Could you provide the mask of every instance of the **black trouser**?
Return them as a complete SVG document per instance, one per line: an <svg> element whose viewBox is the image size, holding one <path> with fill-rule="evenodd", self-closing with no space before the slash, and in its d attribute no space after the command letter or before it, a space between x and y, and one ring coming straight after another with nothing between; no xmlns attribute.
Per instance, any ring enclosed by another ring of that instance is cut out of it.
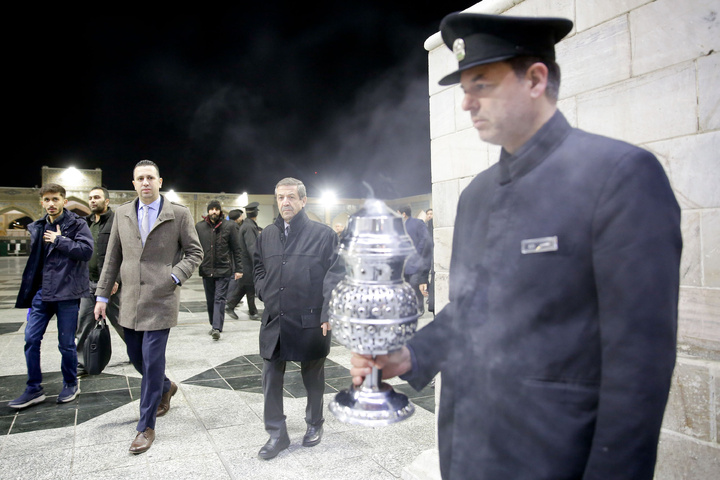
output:
<svg viewBox="0 0 720 480"><path fill-rule="evenodd" d="M235 287L230 289L226 305L228 309L233 310L239 303L243 296L247 296L248 309L248 314L253 315L259 313L255 304L255 290L253 284L245 284L235 280Z"/></svg>
<svg viewBox="0 0 720 480"><path fill-rule="evenodd" d="M209 319L212 328L219 331L223 331L227 291L230 277L219 278L215 277L203 277L203 284L206 297L206 301Z"/></svg>
<svg viewBox="0 0 720 480"><path fill-rule="evenodd" d="M286 366L286 361L265 359L263 367L262 380L264 399L264 418L265 428L272 438L278 438L287 434L283 404L283 383ZM307 394L307 401L305 419L307 425L320 426L324 423L323 410L323 398L325 386L324 369L325 356L320 359L301 362L301 375Z"/></svg>

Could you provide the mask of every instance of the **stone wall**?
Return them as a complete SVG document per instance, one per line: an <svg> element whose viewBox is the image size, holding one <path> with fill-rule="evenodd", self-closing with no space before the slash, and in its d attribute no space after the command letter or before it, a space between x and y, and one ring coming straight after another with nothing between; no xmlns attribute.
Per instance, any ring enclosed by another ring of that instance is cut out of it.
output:
<svg viewBox="0 0 720 480"><path fill-rule="evenodd" d="M682 262L677 365L660 444L656 478L714 479L720 471L720 66L720 3L716 0L618 0L596 1L574 0L485 0L467 10L479 13L539 16L560 16L572 19L576 27L556 48L563 76L559 107L573 126L633 143L653 152L663 164L682 209L684 249ZM429 58L432 170L435 232L436 294L439 306L447 302L447 280L455 212L459 194L472 178L497 160L500 148L480 142L467 113L460 109L461 91L458 87L438 87L437 80L458 66L437 33L426 42Z"/></svg>

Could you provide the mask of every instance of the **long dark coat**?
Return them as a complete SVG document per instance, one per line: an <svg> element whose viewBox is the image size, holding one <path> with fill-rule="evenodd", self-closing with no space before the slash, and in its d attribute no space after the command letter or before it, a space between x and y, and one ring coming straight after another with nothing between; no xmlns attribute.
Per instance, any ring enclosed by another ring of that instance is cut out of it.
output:
<svg viewBox="0 0 720 480"><path fill-rule="evenodd" d="M253 276L253 263L255 250L255 246L259 233L259 229L255 219L247 217L239 227L239 234L241 251L242 269L243 276L236 281L240 284L249 285L253 285L254 281Z"/></svg>
<svg viewBox="0 0 720 480"><path fill-rule="evenodd" d="M203 253L189 208L163 198L160 211L143 247L138 226L137 207L138 198L117 208L103 268L96 292L96 296L109 298L116 276L121 272L123 283L119 325L139 331L149 331L167 329L177 325L180 296L180 290L173 280L171 274L175 275L182 284L190 277L203 258Z"/></svg>
<svg viewBox="0 0 720 480"><path fill-rule="evenodd" d="M330 227L310 220L302 209L290 222L291 232L286 242L284 238L284 221L281 216L263 230L257 239L254 266L254 277L256 294L264 303L265 308L263 313L260 334L260 355L266 359L302 361L314 360L327 356L330 346L331 335L323 336L321 323L327 320L327 313L322 314L330 299L323 296L323 281L326 274L337 258L337 235ZM279 341L279 356L273 357Z"/></svg>
<svg viewBox="0 0 720 480"><path fill-rule="evenodd" d="M559 112L513 157L504 153L498 163L476 177L461 195L456 216L450 275L450 304L409 343L418 365L406 378L419 389L442 369L442 385L438 424L441 471L445 479L652 479L658 438L675 362L677 309L681 247L680 211L662 167L652 154L627 144L571 128Z"/></svg>

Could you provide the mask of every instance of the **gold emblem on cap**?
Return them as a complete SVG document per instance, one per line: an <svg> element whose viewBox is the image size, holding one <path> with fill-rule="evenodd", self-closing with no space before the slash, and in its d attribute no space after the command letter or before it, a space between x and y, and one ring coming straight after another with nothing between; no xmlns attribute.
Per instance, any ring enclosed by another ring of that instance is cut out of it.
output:
<svg viewBox="0 0 720 480"><path fill-rule="evenodd" d="M466 55L465 46L465 41L461 38L457 38L453 44L453 52L458 62L463 61Z"/></svg>

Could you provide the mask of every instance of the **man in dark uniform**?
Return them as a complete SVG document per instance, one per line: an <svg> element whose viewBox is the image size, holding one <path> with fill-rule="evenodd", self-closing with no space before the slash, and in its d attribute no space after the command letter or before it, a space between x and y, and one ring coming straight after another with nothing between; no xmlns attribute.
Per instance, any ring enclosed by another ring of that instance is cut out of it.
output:
<svg viewBox="0 0 720 480"><path fill-rule="evenodd" d="M256 293L265 304L260 333L260 354L263 358L264 423L270 438L258 453L261 459L269 460L290 445L283 408L283 380L287 361L300 361L302 379L307 392L306 422L307 429L302 446L311 447L320 443L323 431L324 362L330 347L330 340L327 307L330 291L335 285L323 292L324 277L337 258L337 235L330 227L310 220L303 209L307 201L305 185L295 178L285 178L276 184L275 193L280 214L274 222L263 230L256 242L254 270Z"/></svg>
<svg viewBox="0 0 720 480"><path fill-rule="evenodd" d="M255 249L255 245L259 232L258 226L256 221L259 211L259 202L252 202L245 207L246 214L246 218L239 227L239 234L241 250L241 257L243 269L241 277L236 280L235 288L228 297L228 301L226 307L226 313L234 319L238 319L237 314L233 311L245 295L247 299L249 318L252 320L260 320L255 302L255 292L253 276L253 258Z"/></svg>
<svg viewBox="0 0 720 480"><path fill-rule="evenodd" d="M443 478L610 479L653 479L659 434L675 361L679 267L681 250L680 211L663 168L651 153L628 144L572 128L556 107L560 71L554 60L554 45L573 28L567 19L525 18L460 13L447 16L440 25L443 39L459 61L459 69L441 80L442 86L459 82L464 95L462 102L482 140L502 146L499 162L479 174L462 193L457 209L450 272L450 303L400 351L375 360L385 376L401 375L419 390L442 371L442 385L438 421L438 444ZM353 382L368 374L372 360L353 355Z"/></svg>

